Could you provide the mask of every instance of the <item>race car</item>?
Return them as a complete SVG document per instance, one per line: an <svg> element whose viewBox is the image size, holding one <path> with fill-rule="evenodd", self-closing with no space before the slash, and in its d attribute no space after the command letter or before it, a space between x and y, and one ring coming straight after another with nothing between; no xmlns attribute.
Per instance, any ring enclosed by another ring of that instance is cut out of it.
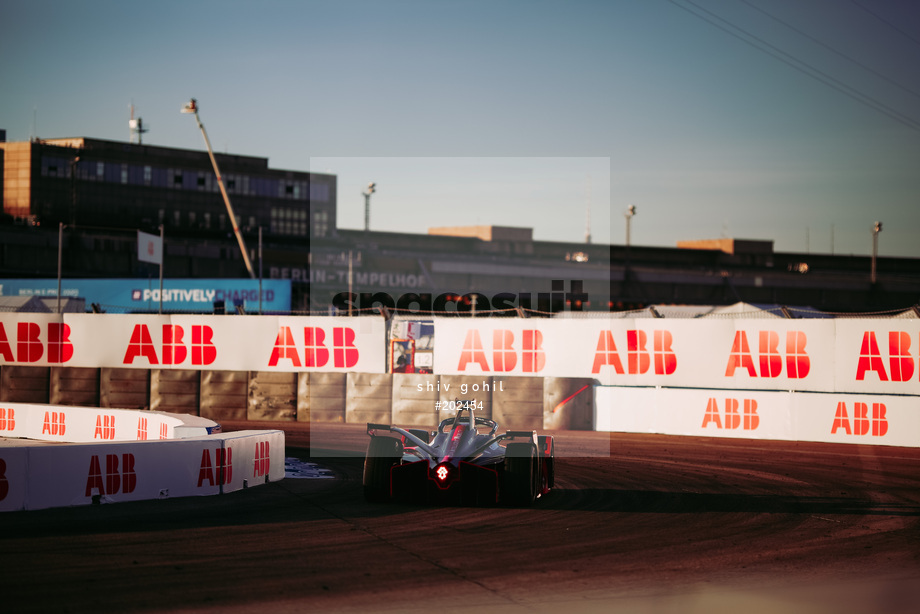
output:
<svg viewBox="0 0 920 614"><path fill-rule="evenodd" d="M365 498L374 502L394 500L458 504L505 504L515 506L529 506L539 497L546 495L554 485L554 442L552 436L538 436L536 431L509 431L496 435L498 424L492 420L474 416L477 402L464 400L453 403L457 409L456 415L441 421L436 431L409 428L405 429L391 425L367 423L367 432L370 437L364 465L363 482Z"/></svg>

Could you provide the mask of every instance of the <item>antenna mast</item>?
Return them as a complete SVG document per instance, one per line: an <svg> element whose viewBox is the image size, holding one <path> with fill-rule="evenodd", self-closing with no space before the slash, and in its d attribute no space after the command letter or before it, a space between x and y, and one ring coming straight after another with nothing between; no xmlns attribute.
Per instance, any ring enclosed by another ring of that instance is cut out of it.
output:
<svg viewBox="0 0 920 614"><path fill-rule="evenodd" d="M130 106L130 118L129 122L130 134L129 142L134 143L135 141L135 135L137 140L137 144L142 144L142 135L149 130L143 127L142 118L138 117L136 120L134 117L134 106L132 102Z"/></svg>

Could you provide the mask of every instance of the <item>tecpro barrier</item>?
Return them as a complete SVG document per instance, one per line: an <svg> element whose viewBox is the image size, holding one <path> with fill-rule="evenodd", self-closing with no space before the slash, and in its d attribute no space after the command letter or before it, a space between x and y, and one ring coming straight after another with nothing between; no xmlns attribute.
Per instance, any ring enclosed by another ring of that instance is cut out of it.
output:
<svg viewBox="0 0 920 614"><path fill-rule="evenodd" d="M209 418L381 422L396 417L428 425L435 419L438 402L461 396L483 396L488 385L488 411L523 428L542 424L543 428L582 428L671 433L687 420L678 434L723 435L918 446L920 431L909 426L920 412L920 320L891 318L813 319L727 318L686 319L646 318L475 318L425 317L388 321L382 317L172 316L85 314L0 314L0 399L41 400L41 377L31 377L27 370L50 370L51 402L68 393L68 402L90 404L115 396L112 389L130 381L132 398L143 398L145 378L120 378L124 370L149 370L150 407L173 403ZM722 403L722 434L713 410L704 428L682 413L697 411L700 399ZM607 400L631 403L631 413L609 418ZM797 394L775 418L764 419L781 397ZM829 397L837 426L828 434L824 414ZM544 386L542 399L537 381L568 381L564 386ZM818 410L822 418L806 429L809 414ZM454 391L428 389L456 382ZM118 379L104 370L119 369ZM164 373L181 375L175 382Z"/></svg>
<svg viewBox="0 0 920 614"><path fill-rule="evenodd" d="M99 503L222 494L284 478L284 432L275 430L220 433L217 423L202 418L154 412L12 403L0 405L0 435L7 437L0 445L0 511L28 510Z"/></svg>
<svg viewBox="0 0 920 614"><path fill-rule="evenodd" d="M596 389L596 430L694 436L882 445L920 447L920 415L917 398L908 396L805 393L741 390L638 388L603 386Z"/></svg>
<svg viewBox="0 0 920 614"><path fill-rule="evenodd" d="M438 317L424 320L432 325L431 347L424 355L437 375L591 378L603 385L920 395L920 319L869 319L782 320L778 319L538 319ZM385 373L394 367L387 365L388 333L386 321L380 317L212 316L173 315L0 313L0 365L84 368L282 372Z"/></svg>

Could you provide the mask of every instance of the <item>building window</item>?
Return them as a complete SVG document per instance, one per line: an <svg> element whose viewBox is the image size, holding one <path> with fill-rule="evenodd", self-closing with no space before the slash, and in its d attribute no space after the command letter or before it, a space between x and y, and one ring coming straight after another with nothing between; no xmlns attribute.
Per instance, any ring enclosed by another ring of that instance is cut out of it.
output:
<svg viewBox="0 0 920 614"><path fill-rule="evenodd" d="M313 231L312 233L314 237L324 237L328 234L329 226L328 212L324 210L314 212Z"/></svg>
<svg viewBox="0 0 920 614"><path fill-rule="evenodd" d="M175 185L181 186L183 183L183 176L181 172L182 171L178 171L174 174L173 183Z"/></svg>
<svg viewBox="0 0 920 614"><path fill-rule="evenodd" d="M102 179L104 177L105 167L104 162L98 162L96 166L96 174L98 179Z"/></svg>
<svg viewBox="0 0 920 614"><path fill-rule="evenodd" d="M188 215L189 225L191 228L195 228L196 220L196 212L192 211L190 211Z"/></svg>
<svg viewBox="0 0 920 614"><path fill-rule="evenodd" d="M123 185L128 183L128 164L122 164L121 167L120 177L120 181Z"/></svg>
<svg viewBox="0 0 920 614"><path fill-rule="evenodd" d="M211 214L207 212L203 214L204 220L204 226L206 229L210 229L211 225Z"/></svg>
<svg viewBox="0 0 920 614"><path fill-rule="evenodd" d="M181 222L181 213L179 210L175 210L174 213L174 224L175 226L179 226Z"/></svg>
<svg viewBox="0 0 920 614"><path fill-rule="evenodd" d="M149 186L152 180L152 170L151 166L144 166L144 172L143 176L144 180L144 185Z"/></svg>

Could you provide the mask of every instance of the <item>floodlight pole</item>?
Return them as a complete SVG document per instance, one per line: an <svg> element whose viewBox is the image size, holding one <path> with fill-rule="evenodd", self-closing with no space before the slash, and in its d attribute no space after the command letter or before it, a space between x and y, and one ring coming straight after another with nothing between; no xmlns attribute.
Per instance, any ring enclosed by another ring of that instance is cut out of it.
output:
<svg viewBox="0 0 920 614"><path fill-rule="evenodd" d="M370 211L370 197L376 190L376 185L374 182L370 182L366 190L362 192L365 200L365 232L369 231Z"/></svg>
<svg viewBox="0 0 920 614"><path fill-rule="evenodd" d="M207 149L230 219L237 240L247 269L251 279L255 279L256 276L248 255L244 240L241 233L224 184L204 126L199 117L197 103L195 99L191 99L182 110L183 113L193 113L205 141Z"/></svg>
<svg viewBox="0 0 920 614"><path fill-rule="evenodd" d="M871 264L871 283L874 285L877 281L877 266L878 244L878 235L882 229L882 223L878 221L874 223L872 234L873 240L873 244Z"/></svg>

